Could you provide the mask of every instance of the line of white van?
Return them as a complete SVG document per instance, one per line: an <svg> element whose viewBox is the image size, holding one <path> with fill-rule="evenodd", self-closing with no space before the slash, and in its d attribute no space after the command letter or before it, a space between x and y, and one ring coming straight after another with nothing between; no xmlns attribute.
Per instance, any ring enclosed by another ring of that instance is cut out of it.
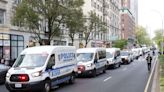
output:
<svg viewBox="0 0 164 92"><path fill-rule="evenodd" d="M21 52L19 56L16 60L14 64L9 70L6 76L6 81L5 85L9 92L22 91L30 90L35 91L39 90L39 92L48 92L53 88L59 84L64 83L62 82L74 83L74 82L76 75L87 75L95 77L97 74L106 72L106 68L112 66L113 68L120 67L120 66L122 62L121 54L121 50L118 48L84 48L76 50L77 49L73 46L38 46L40 47L35 47L27 48Z"/></svg>

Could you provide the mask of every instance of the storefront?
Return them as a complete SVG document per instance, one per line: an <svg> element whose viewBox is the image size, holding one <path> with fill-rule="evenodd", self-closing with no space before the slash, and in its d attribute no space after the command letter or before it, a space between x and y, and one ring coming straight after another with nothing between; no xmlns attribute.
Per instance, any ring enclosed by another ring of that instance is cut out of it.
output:
<svg viewBox="0 0 164 92"><path fill-rule="evenodd" d="M104 42L102 41L95 41L91 43L91 47L104 47Z"/></svg>
<svg viewBox="0 0 164 92"><path fill-rule="evenodd" d="M24 37L21 35L16 35L10 34L0 33L0 59L2 59L2 58L6 60L12 60L18 57L18 55L24 48Z"/></svg>

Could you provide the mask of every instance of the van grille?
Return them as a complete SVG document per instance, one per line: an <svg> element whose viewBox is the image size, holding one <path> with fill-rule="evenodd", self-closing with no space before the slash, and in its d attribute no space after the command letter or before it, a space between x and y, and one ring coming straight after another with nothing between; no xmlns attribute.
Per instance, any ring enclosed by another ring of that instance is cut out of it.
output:
<svg viewBox="0 0 164 92"><path fill-rule="evenodd" d="M11 74L10 81L13 82L25 82L29 81L29 76L26 74L13 74L12 76ZM24 79L21 78L24 77Z"/></svg>

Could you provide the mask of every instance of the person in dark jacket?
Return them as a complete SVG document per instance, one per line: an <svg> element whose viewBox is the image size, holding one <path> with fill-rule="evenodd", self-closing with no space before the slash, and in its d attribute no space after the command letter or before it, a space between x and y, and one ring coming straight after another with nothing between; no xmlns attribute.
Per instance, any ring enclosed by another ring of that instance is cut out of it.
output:
<svg viewBox="0 0 164 92"><path fill-rule="evenodd" d="M149 53L147 57L146 57L148 69L150 71L151 70L151 66L152 58Z"/></svg>

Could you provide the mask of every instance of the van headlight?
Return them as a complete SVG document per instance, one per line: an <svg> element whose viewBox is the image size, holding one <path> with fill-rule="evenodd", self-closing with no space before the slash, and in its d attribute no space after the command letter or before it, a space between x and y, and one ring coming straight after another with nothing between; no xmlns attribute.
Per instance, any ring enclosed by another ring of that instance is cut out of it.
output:
<svg viewBox="0 0 164 92"><path fill-rule="evenodd" d="M42 71L37 71L39 72L32 73L32 77L38 77L42 75Z"/></svg>
<svg viewBox="0 0 164 92"><path fill-rule="evenodd" d="M7 72L6 77L9 77L10 75L11 74Z"/></svg>
<svg viewBox="0 0 164 92"><path fill-rule="evenodd" d="M86 65L88 66L86 67L92 67L94 65L91 63Z"/></svg>

